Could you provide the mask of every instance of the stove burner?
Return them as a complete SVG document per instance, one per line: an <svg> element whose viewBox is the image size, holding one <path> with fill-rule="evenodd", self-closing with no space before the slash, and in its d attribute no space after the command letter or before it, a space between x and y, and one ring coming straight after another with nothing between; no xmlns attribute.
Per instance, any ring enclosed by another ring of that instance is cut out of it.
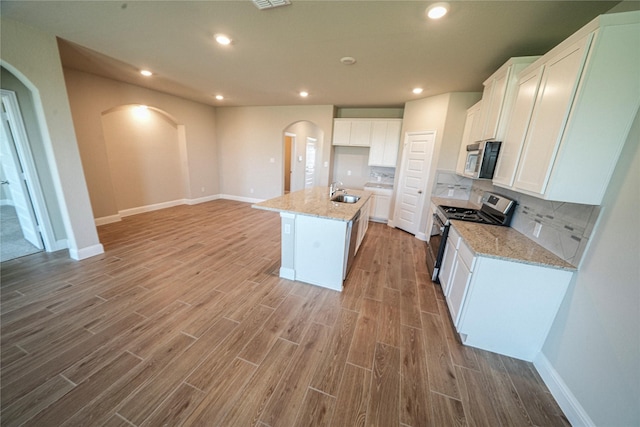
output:
<svg viewBox="0 0 640 427"><path fill-rule="evenodd" d="M480 213L480 211L474 209L454 207L448 206L441 206L442 211L444 211L446 218L480 223L489 224L499 224L499 222L487 217L487 216Z"/></svg>

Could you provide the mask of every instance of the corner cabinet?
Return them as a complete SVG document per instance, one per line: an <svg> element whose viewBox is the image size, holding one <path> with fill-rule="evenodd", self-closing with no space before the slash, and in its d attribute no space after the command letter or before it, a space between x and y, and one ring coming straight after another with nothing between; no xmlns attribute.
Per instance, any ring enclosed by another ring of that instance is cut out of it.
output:
<svg viewBox="0 0 640 427"><path fill-rule="evenodd" d="M520 79L512 116L507 128L493 183L523 193L549 200L597 205L601 202L640 103L640 11L601 15L526 69Z"/></svg>
<svg viewBox="0 0 640 427"><path fill-rule="evenodd" d="M476 255L452 225L450 229L441 271L439 276L451 318L463 344L532 362L541 349L573 275L571 271Z"/></svg>

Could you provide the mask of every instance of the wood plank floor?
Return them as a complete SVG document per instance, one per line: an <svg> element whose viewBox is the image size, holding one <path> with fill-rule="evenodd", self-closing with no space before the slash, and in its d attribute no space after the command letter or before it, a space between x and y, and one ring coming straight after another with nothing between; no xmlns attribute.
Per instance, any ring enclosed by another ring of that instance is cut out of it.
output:
<svg viewBox="0 0 640 427"><path fill-rule="evenodd" d="M278 214L254 209L245 203L220 200L193 206L181 206L125 218L122 222L98 227L105 254L78 262L68 259L66 251L28 256L1 264L1 426L157 426L161 425L244 426L505 426L565 426L570 425L530 363L459 345L439 287L430 281L425 266L425 244L407 233L372 222L342 293L279 278L280 226Z"/></svg>

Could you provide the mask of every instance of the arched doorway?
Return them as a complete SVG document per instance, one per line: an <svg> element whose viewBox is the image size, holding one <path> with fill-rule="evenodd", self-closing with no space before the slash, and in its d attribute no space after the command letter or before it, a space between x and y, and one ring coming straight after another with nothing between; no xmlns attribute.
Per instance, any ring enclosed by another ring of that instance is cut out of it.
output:
<svg viewBox="0 0 640 427"><path fill-rule="evenodd" d="M283 184L284 193L292 192L319 185L321 180L322 156L323 149L324 133L321 128L311 121L298 121L285 128L283 132Z"/></svg>

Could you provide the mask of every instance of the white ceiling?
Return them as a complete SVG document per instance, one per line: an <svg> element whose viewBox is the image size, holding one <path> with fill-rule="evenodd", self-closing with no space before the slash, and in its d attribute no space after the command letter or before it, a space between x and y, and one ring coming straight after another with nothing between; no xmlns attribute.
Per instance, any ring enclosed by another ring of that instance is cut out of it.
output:
<svg viewBox="0 0 640 427"><path fill-rule="evenodd" d="M619 1L450 1L451 13L440 21L426 20L424 13L429 1L323 1L293 0L291 5L261 11L249 0L213 1L11 1L1 0L1 17L22 22L58 36L64 66L155 89L211 105L226 106L270 105L334 105L342 107L395 107L411 100L453 91L481 91L483 81L511 56L541 55L596 16L614 7ZM219 46L212 40L215 33L226 33L235 40L231 46ZM148 68L156 74L150 79L137 74L140 68ZM344 55L356 58L356 64L349 66L339 63ZM412 95L411 89L418 86L424 88L422 95ZM304 100L297 95L300 90L307 90L311 95ZM214 94L224 94L225 101L214 100Z"/></svg>

